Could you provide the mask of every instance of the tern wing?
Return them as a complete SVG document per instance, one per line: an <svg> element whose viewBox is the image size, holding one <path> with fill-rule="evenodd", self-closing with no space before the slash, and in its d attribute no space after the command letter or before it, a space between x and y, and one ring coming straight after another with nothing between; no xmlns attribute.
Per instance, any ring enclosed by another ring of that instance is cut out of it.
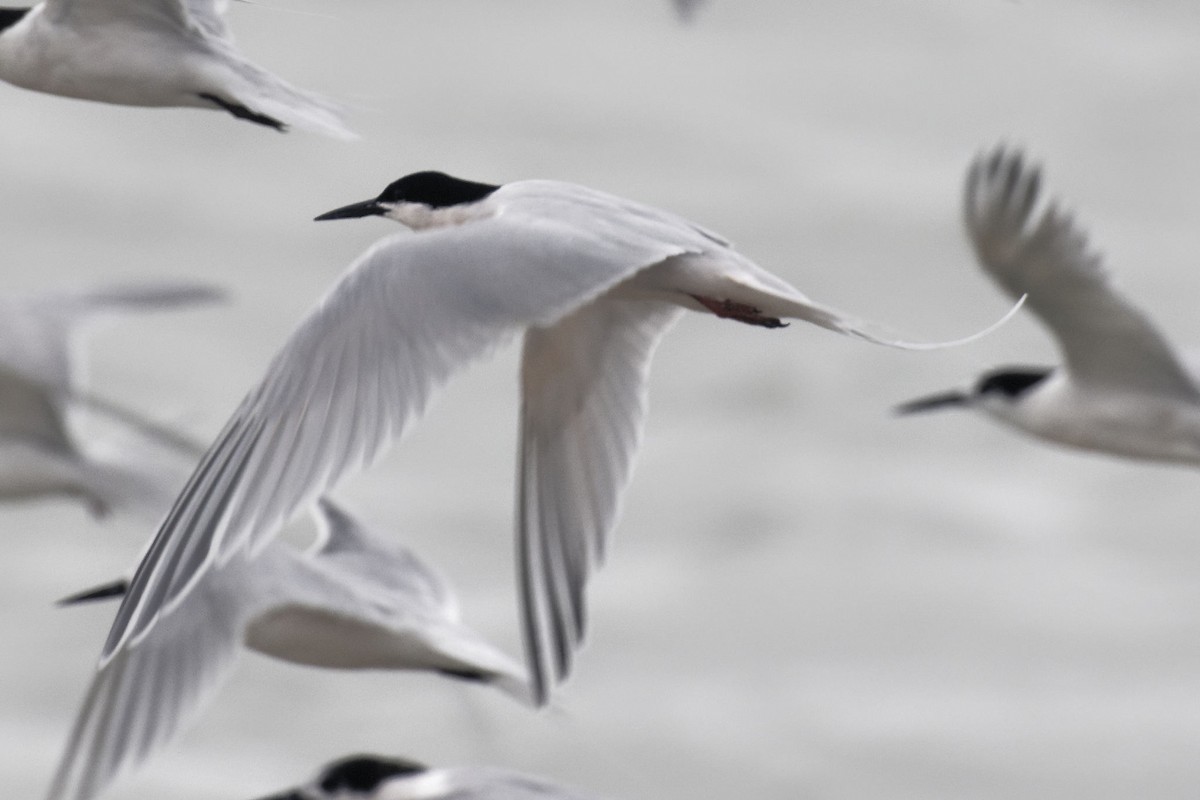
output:
<svg viewBox="0 0 1200 800"><path fill-rule="evenodd" d="M665 303L606 296L549 326L529 329L524 343L517 501L518 569L526 653L537 703L545 702L551 685L566 676L585 629L585 586L590 572L603 561L606 542L617 517L620 496L627 483L645 417L647 376L651 355L659 339L683 311Z"/></svg>
<svg viewBox="0 0 1200 800"><path fill-rule="evenodd" d="M194 22L211 35L232 43L232 38L224 19L230 0L184 0L185 10Z"/></svg>
<svg viewBox="0 0 1200 800"><path fill-rule="evenodd" d="M355 581L364 592L369 588L374 595L373 601L382 607L399 604L417 607L450 619L458 619L457 601L447 581L408 549L392 542L385 542L371 533L355 518L328 498L320 498L313 511L324 533L324 540L313 556L326 563L348 571L356 576Z"/></svg>
<svg viewBox="0 0 1200 800"><path fill-rule="evenodd" d="M967 176L964 199L965 224L982 266L1010 296L1028 295L1027 303L1056 338L1071 376L1081 384L1114 389L1168 394L1200 402L1200 394L1171 348L1143 313L1116 291L1099 255L1088 247L1086 234L1077 226L1071 214L1052 204L1037 216L1040 184L1040 169L1026 164L1021 154L1000 148L974 160Z"/></svg>
<svg viewBox="0 0 1200 800"><path fill-rule="evenodd" d="M355 588L357 617L350 624L368 624L368 616L399 640L406 640L417 659L412 664L395 666L421 667L422 660L431 668L496 685L522 702L532 703L528 679L523 668L472 629L459 622L458 602L449 583L408 548L378 539L338 505L323 497L316 505L315 512L328 537L312 557L327 574L340 576L340 583ZM297 605L297 613L328 614L329 609L319 603L307 611Z"/></svg>
<svg viewBox="0 0 1200 800"><path fill-rule="evenodd" d="M75 27L105 24L117 19L136 22L139 26L164 27L175 30L194 30L194 26L210 36L232 43L232 38L224 19L230 0L45 0L46 12L57 22L67 22Z"/></svg>
<svg viewBox="0 0 1200 800"><path fill-rule="evenodd" d="M207 452L160 528L125 597L102 653L102 662L146 634L158 617L172 612L204 570L246 548L262 547L288 518L326 492L340 478L370 461L423 411L432 393L455 373L529 325L549 325L637 270L685 251L684 247L645 236L609 237L547 218L527 219L513 213L452 228L388 237L366 252L291 337Z"/></svg>
<svg viewBox="0 0 1200 800"><path fill-rule="evenodd" d="M182 0L45 0L45 12L52 21L80 30L92 27L102 27L119 20L140 28L177 31L188 30L190 23L188 10Z"/></svg>
<svg viewBox="0 0 1200 800"><path fill-rule="evenodd" d="M238 586L246 583L240 560L224 570L210 572L191 595L189 604L159 624L134 646L126 647L97 670L81 706L47 796L48 800L82 800L98 795L111 781L151 756L197 716L232 669L241 645L242 631L254 607Z"/></svg>

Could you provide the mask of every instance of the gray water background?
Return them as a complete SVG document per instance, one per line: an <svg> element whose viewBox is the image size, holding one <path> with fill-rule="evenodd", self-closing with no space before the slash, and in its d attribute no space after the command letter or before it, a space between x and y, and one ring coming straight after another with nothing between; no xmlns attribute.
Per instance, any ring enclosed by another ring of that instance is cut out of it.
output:
<svg viewBox="0 0 1200 800"><path fill-rule="evenodd" d="M211 279L237 294L228 307L113 324L91 341L90 386L210 439L296 322L365 246L393 229L381 220L312 225L312 215L372 195L397 176L426 167L495 182L540 176L572 180L672 209L730 236L745 253L818 299L918 338L955 338L1000 316L1007 304L973 265L958 222L961 176L972 154L1000 140L1026 146L1048 166L1050 186L1079 212L1125 288L1178 343L1200 342L1200 91L1200 12L1193 3L714 0L693 26L680 27L661 3L644 0L266 0L230 11L240 47L265 68L349 103L362 141L351 145L297 132L284 136L215 113L107 107L0 87L0 223L5 291L154 276ZM440 764L479 762L512 765L616 798L1195 798L1200 790L1200 558L1194 470L1128 463L1053 449L963 414L895 420L891 404L961 383L995 363L1051 363L1054 347L1028 314L970 347L931 353L893 352L801 325L773 333L690 314L665 341L654 362L647 433L608 564L592 585L590 638L556 711L535 716L496 694L421 675L332 673L247 656L196 727L105 796L122 800L247 799L298 781L327 759L356 749L402 754ZM458 584L467 620L518 653L510 546L516 358L511 350L452 383L412 437L336 494L373 526L410 543ZM43 502L0 508L0 781L8 798L41 797L106 631L112 607L57 611L50 601L125 569L150 527L135 518L94 525L76 504Z"/></svg>

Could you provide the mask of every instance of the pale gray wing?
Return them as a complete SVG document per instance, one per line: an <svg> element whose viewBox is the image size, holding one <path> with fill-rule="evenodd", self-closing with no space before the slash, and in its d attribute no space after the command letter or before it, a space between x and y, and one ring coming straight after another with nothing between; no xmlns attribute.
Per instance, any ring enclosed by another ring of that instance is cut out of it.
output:
<svg viewBox="0 0 1200 800"><path fill-rule="evenodd" d="M230 671L241 646L242 630L255 607L239 589L245 565L238 558L224 570L210 572L189 596L189 602L160 623L136 644L122 649L98 669L81 705L46 800L85 800L100 794L110 782L150 757L193 721Z"/></svg>
<svg viewBox="0 0 1200 800"><path fill-rule="evenodd" d="M194 22L210 35L223 39L227 42L232 43L232 37L223 17L229 7L229 0L183 0L187 12Z"/></svg>
<svg viewBox="0 0 1200 800"><path fill-rule="evenodd" d="M140 28L175 32L186 31L191 24L187 8L182 0L45 0L45 14L54 22L82 31L92 28L101 28L116 21Z"/></svg>
<svg viewBox="0 0 1200 800"><path fill-rule="evenodd" d="M527 220L514 213L457 227L386 238L365 253L292 336L209 449L163 523L135 576L105 645L102 658L111 658L125 642L136 642L162 613L169 613L208 566L245 548L261 548L287 519L331 488L339 478L372 460L386 443L399 436L425 407L431 394L450 376L529 325L548 325L639 269L681 252L684 248L646 238L596 236L550 219Z"/></svg>
<svg viewBox="0 0 1200 800"><path fill-rule="evenodd" d="M365 583L379 595L378 602L385 604L405 603L443 615L448 619L457 619L457 601L446 580L407 548L374 535L342 507L324 496L316 502L314 512L325 539L312 556L326 563L348 571L359 577L356 581L362 589Z"/></svg>
<svg viewBox="0 0 1200 800"><path fill-rule="evenodd" d="M163 29L175 32L198 31L232 45L232 38L223 17L230 0L45 0L46 12L55 22L66 24L78 29L105 25L119 19L140 28Z"/></svg>
<svg viewBox="0 0 1200 800"><path fill-rule="evenodd" d="M327 498L317 501L315 512L326 531L325 543L309 557L327 575L337 577L342 585L352 588L358 599L356 605L363 616L375 618L383 627L426 642L431 652L443 654L443 661L435 669L493 684L525 703L532 703L528 679L524 669L478 633L460 622L457 599L449 583L408 548L382 540L372 534L342 508Z"/></svg>
<svg viewBox="0 0 1200 800"><path fill-rule="evenodd" d="M1200 400L1200 395L1169 345L1142 312L1116 291L1099 255L1088 248L1087 237L1069 214L1052 203L1039 214L1040 171L1026 163L1020 153L999 147L973 161L966 180L964 203L965 224L982 266L1010 296L1028 295L1027 303L1056 338L1071 376L1080 384L1117 389L1158 393Z"/></svg>
<svg viewBox="0 0 1200 800"><path fill-rule="evenodd" d="M551 686L566 676L585 629L585 586L591 570L603 561L606 541L616 522L620 496L627 483L645 415L647 372L654 347L681 310L663 303L606 296L549 326L533 328L526 333L522 366L522 393L517 501L518 569L525 644L537 702L545 702Z"/></svg>

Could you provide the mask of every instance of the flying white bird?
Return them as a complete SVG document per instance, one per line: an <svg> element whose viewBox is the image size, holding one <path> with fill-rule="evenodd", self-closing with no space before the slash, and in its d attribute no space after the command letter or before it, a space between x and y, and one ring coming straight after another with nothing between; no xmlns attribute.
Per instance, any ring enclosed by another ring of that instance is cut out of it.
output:
<svg viewBox="0 0 1200 800"><path fill-rule="evenodd" d="M684 308L767 328L782 327L785 316L878 342L863 324L817 304L733 250L724 239L672 214L575 185L550 181L525 181L497 186L455 179L439 173L417 173L395 182L376 199L323 215L323 219L378 214L400 220L420 232L390 236L370 247L291 337L213 443L170 511L132 579L102 652L100 671L109 670L183 609L208 570L261 549L289 518L374 457L424 410L433 392L455 373L516 336L524 333L517 534L524 632L537 702L545 702L551 678L564 677L584 629L584 585L614 524L644 417L646 375L653 346ZM109 708L115 697L96 699L96 708ZM91 796L79 790L59 800Z"/></svg>
<svg viewBox="0 0 1200 800"><path fill-rule="evenodd" d="M974 408L1034 436L1075 447L1139 459L1200 464L1200 383L1146 316L1115 289L1107 271L1071 215L1053 203L1039 204L1040 176L1038 168L1026 164L1021 154L999 147L973 161L966 180L964 207L966 226L980 262L991 277L1011 296L1026 294L1028 305L1056 339L1065 363L1060 367L1001 368L985 373L971 391L953 391L915 400L897 407L902 414L954 407Z"/></svg>
<svg viewBox="0 0 1200 800"><path fill-rule="evenodd" d="M222 16L229 0L47 0L29 8L0 8L0 79L24 88L57 95L128 106L195 107L228 111L232 116L282 131L291 125L340 138L353 138L338 109L326 100L297 89L245 59L236 49Z"/></svg>
<svg viewBox="0 0 1200 800"><path fill-rule="evenodd" d="M325 766L312 782L262 799L267 800L595 800L595 795L581 793L531 775L494 767L472 766L433 768L406 759L368 755L354 755L337 760Z"/></svg>
<svg viewBox="0 0 1200 800"><path fill-rule="evenodd" d="M223 299L224 293L209 286L171 283L117 285L93 290L70 290L0 296L0 501L62 495L81 498L95 516L102 516L115 508L146 511L158 519L169 506L186 474L171 477L155 467L132 460L98 456L72 432L71 413L77 408L114 421L155 443L187 455L189 468L197 455L183 439L138 413L97 397L83 388L76 340L86 322L111 313L160 310Z"/></svg>
<svg viewBox="0 0 1200 800"><path fill-rule="evenodd" d="M119 774L145 760L193 720L231 670L242 646L291 663L340 669L426 670L499 688L524 703L532 703L527 677L522 667L459 621L457 602L449 585L407 549L381 542L343 510L323 498L314 509L321 535L313 547L304 553L281 541L272 541L257 555L239 552L223 564L206 571L181 607L154 626L136 646L123 649L92 680L49 797L91 796ZM62 600L73 603L121 595L128 587L122 580Z"/></svg>

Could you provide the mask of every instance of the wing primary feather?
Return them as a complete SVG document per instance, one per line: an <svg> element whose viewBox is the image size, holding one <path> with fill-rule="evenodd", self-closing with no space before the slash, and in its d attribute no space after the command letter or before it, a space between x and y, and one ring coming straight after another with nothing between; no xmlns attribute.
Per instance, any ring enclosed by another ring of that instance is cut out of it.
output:
<svg viewBox="0 0 1200 800"><path fill-rule="evenodd" d="M556 488L543 485L539 485L536 528L543 557L542 563L545 597L552 625L551 640L554 648L556 680L569 673L572 639L565 606L569 604L563 585L567 571L562 543L568 532L563 530ZM543 456L538 458L538 475L555 475L557 464L547 464L540 443L535 441L535 447Z"/></svg>
<svg viewBox="0 0 1200 800"><path fill-rule="evenodd" d="M566 534L560 537L559 544L564 571L562 591L571 614L572 642L582 642L586 628L586 617L584 593L590 569L590 543L596 536L596 514L590 501L587 481L580 473L587 461L579 462L577 450L573 447L576 437L566 437L558 444L559 462L553 473L553 479L557 485L553 496L571 498L571 508L565 508L561 502L556 503L559 530L567 529L573 517L578 527L578 535Z"/></svg>
<svg viewBox="0 0 1200 800"><path fill-rule="evenodd" d="M243 453L257 441L262 429L261 421L252 420L247 423L236 417L227 427L227 434L205 457L169 513L154 541L136 570L102 651L101 666L105 665L128 636L135 636L148 627L161 611L162 600L171 590L171 582L182 556L177 555L177 550L189 548L187 539L180 545L178 523L184 512L194 507L199 493L208 496L215 481L221 478L215 473L225 462L220 458L228 449L237 454ZM244 459L240 459L239 472L244 466ZM153 609L147 614L142 611L147 608Z"/></svg>
<svg viewBox="0 0 1200 800"><path fill-rule="evenodd" d="M211 475L189 500L189 505L198 510L190 517L186 517L175 533L175 539L178 543L169 557L170 570L164 573L164 584L169 588L174 582L175 575L180 567L210 558L221 551L206 546L209 538L197 532L216 531L215 539L221 535L222 521L229 503L229 486L234 484L245 468L245 459L241 457L252 447L256 438L250 434L258 429L254 424L245 425L238 437L227 446L222 442L218 458L214 460Z"/></svg>
<svg viewBox="0 0 1200 800"><path fill-rule="evenodd" d="M532 477L531 464L535 459L527 452L529 448L523 433L518 435L518 480L516 558L518 569L519 603L522 619L523 643L530 675L531 695L535 706L544 706L548 699L551 681L548 675L544 644L545 637L541 604L542 591L540 585L540 577L542 572L540 548L532 540L529 511L536 506L536 487Z"/></svg>
<svg viewBox="0 0 1200 800"><path fill-rule="evenodd" d="M125 765L127 744L131 729L129 719L136 705L130 696L134 691L132 686L134 670L130 669L131 664L127 660L117 682L111 691L113 698L111 706L115 711L107 720L103 734L98 740L99 749L95 760L101 765L111 765L111 772L116 775ZM102 769L98 775L102 782L107 781Z"/></svg>

